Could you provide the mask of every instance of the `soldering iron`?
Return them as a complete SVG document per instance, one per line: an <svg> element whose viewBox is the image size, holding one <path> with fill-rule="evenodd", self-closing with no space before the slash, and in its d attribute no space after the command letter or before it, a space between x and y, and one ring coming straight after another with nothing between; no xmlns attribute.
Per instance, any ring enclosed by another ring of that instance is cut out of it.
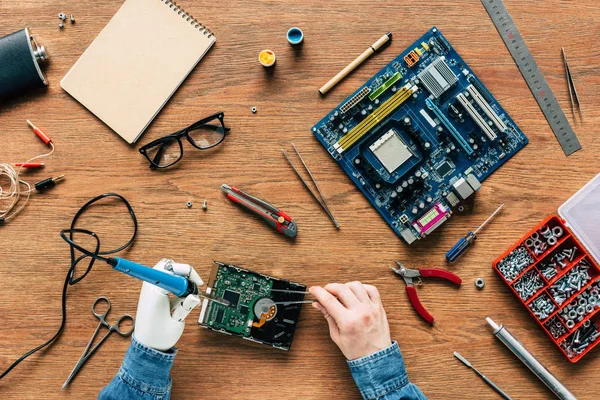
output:
<svg viewBox="0 0 600 400"><path fill-rule="evenodd" d="M196 283L186 277L179 275L175 275L155 269L124 259L117 257L106 259L106 262L118 271L138 279L149 283L168 291L172 293L176 296L184 298L191 294L213 301L226 306L231 305L228 301L210 294L200 291Z"/></svg>

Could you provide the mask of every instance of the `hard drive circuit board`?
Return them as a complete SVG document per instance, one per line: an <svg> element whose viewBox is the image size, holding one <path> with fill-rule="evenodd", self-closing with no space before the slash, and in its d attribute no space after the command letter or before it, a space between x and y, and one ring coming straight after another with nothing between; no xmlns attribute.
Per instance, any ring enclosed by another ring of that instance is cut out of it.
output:
<svg viewBox="0 0 600 400"><path fill-rule="evenodd" d="M208 282L208 292L224 299L231 303L228 307L218 303L204 300L198 323L206 328L237 336L285 350L289 350L300 313L301 304L295 303L303 300L306 287L300 284L279 279L220 262L214 263Z"/></svg>

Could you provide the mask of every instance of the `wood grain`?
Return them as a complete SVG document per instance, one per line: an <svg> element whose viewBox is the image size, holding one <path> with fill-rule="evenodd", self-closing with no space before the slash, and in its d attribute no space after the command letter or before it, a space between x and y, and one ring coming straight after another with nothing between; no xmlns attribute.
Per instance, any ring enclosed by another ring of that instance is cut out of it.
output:
<svg viewBox="0 0 600 400"><path fill-rule="evenodd" d="M266 1L206 2L182 1L184 7L214 31L218 42L180 88L140 140L140 145L180 128L214 111L223 110L232 132L222 147L208 154L185 148L185 158L177 168L162 172L151 172L136 147L127 145L59 87L60 80L120 6L121 1L0 1L0 36L29 25L52 57L46 72L51 86L0 106L0 160L16 163L45 150L24 122L29 118L52 137L58 149L43 171L31 173L31 182L64 173L67 179L45 195L34 195L23 214L0 229L1 323L0 369L5 368L18 356L50 337L59 326L60 292L69 260L68 248L58 235L85 201L103 192L116 191L131 201L140 223L139 238L125 256L151 266L165 255L191 264L205 277L215 259L311 285L359 280L379 286L395 338L400 342L411 379L432 399L497 399L497 395L451 355L458 350L514 398L547 399L552 394L491 335L483 320L487 315L503 323L580 399L598 398L598 351L593 351L575 366L568 363L491 269L491 261L599 172L598 99L600 92L597 37L600 10L594 1L507 1L507 6L566 113L570 108L560 49L565 46L584 109L585 120L573 124L584 149L566 158L508 52L479 1L369 2L352 0L288 2ZM528 136L531 143L484 183L471 212L456 216L431 237L409 248L402 244L310 133L311 126L434 24L439 28ZM285 353L197 328L194 315L190 317L173 370L173 398L359 399L342 355L328 337L327 325L317 311L304 309L291 352ZM28 359L0 383L0 392L3 399L61 398L93 398L118 370L129 341L112 336L84 368L67 391L59 390L97 324L89 309L94 299L102 294L113 300L113 316L135 312L140 284L99 263L85 280L68 290L68 323L62 337L53 347ZM218 187L222 183L235 184L269 200L291 214L299 223L299 235L294 244L229 204ZM403 284L387 268L397 258L412 267L446 267L460 275L465 283L459 291L443 282L426 282L419 291L422 302L437 319L434 327L427 326L415 314L408 303ZM291 149L291 141L299 147L316 176L342 229L336 231L283 159L280 148ZM124 209L108 205L95 208L80 225L99 230L104 248L118 246L131 232ZM316 90L387 30L395 33L391 45L367 61L323 98ZM459 237L477 225L503 201L507 207L483 233L475 246L454 266L445 266L444 253ZM291 25L302 28L306 37L302 48L294 52L284 36ZM264 70L256 61L260 49L271 48L279 58L273 71ZM78 22L59 31L57 13L72 13ZM477 292L473 283L477 276L486 279L486 289ZM199 206L207 198L208 212Z"/></svg>

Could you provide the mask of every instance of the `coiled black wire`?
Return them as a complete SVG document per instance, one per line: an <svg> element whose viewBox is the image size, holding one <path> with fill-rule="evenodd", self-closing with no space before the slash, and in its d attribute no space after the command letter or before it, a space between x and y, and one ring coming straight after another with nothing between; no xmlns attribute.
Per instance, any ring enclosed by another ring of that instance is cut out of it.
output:
<svg viewBox="0 0 600 400"><path fill-rule="evenodd" d="M122 196L116 193L105 193L91 199L80 208L73 218L69 229L64 230L60 232L61 237L70 245L70 267L66 275L62 291L61 307L62 311L61 324L57 331L49 340L24 354L16 360L0 375L0 380L4 377L20 363L28 357L38 351L50 345L59 338L65 328L67 316L66 301L68 287L74 285L82 280L91 270L96 260L108 262L108 258L104 256L119 252L127 248L132 245L137 235L138 226L135 214L129 202ZM115 198L121 201L126 206L132 220L134 228L131 238L123 245L116 249L105 251L100 251L101 245L100 239L97 234L91 231L83 229L75 228L78 219L93 205L97 202L107 198ZM96 243L94 251L90 251L84 248L73 241L73 234L83 234L94 238ZM77 265L86 258L89 258L89 263L85 271L81 276L74 278ZM83 254L76 258L75 249Z"/></svg>

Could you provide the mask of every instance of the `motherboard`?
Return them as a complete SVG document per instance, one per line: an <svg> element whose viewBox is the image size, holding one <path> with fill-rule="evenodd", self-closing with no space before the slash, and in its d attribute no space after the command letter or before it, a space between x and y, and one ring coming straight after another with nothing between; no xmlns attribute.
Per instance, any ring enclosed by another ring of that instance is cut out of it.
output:
<svg viewBox="0 0 600 400"><path fill-rule="evenodd" d="M482 181L528 143L527 138L439 31L435 26L327 115L312 128L313 133L391 227L408 245L427 236L450 218L453 209L480 189Z"/></svg>
<svg viewBox="0 0 600 400"><path fill-rule="evenodd" d="M226 300L231 304L227 306L204 299L198 322L200 326L220 332L242 337L249 340L269 345L284 350L289 350L299 317L306 286L288 281L282 280L234 266L215 261L207 285L207 292Z"/></svg>

